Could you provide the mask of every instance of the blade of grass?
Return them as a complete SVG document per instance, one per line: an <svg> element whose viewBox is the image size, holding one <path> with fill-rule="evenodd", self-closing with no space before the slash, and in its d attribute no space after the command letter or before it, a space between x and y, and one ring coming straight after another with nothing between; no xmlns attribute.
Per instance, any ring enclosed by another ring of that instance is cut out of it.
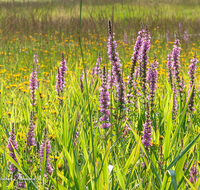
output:
<svg viewBox="0 0 200 190"><path fill-rule="evenodd" d="M167 170L171 169L182 157L192 146L197 140L199 138L200 134L200 133L191 141L193 142L190 142L186 148L179 153L177 157L173 160L167 168Z"/></svg>

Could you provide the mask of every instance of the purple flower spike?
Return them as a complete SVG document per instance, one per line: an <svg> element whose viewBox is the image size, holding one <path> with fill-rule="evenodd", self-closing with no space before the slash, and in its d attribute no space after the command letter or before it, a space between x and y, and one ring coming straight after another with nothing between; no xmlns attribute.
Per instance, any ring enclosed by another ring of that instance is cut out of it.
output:
<svg viewBox="0 0 200 190"><path fill-rule="evenodd" d="M138 36L134 47L134 51L131 59L132 61L131 72L129 78L129 93L127 95L128 99L128 103L132 103L132 101L130 99L134 96L132 95L131 95L134 85L134 76L136 64L138 60L139 56L139 52L142 44L142 31L140 31L138 32L139 36Z"/></svg>
<svg viewBox="0 0 200 190"><path fill-rule="evenodd" d="M192 183L193 183L197 181L197 177L198 175L196 163L194 163L192 167L190 169L190 175L189 173L190 177L189 181Z"/></svg>
<svg viewBox="0 0 200 190"><path fill-rule="evenodd" d="M56 78L57 79L55 87L57 92L58 96L60 96L62 85L62 79L59 67L57 67L58 72Z"/></svg>
<svg viewBox="0 0 200 190"><path fill-rule="evenodd" d="M143 32L142 45L140 51L139 59L140 67L140 75L142 78L142 89L144 97L146 96L146 79L147 73L148 57L148 53L150 49L150 46L151 38L148 32L148 28L146 26L146 31L144 30L141 31ZM144 101L145 103L145 98Z"/></svg>
<svg viewBox="0 0 200 190"><path fill-rule="evenodd" d="M62 52L62 60L60 64L61 65L60 70L61 80L62 78L61 82L62 80L60 88L61 92L62 92L65 85L65 80L64 76L67 70L66 61L64 58L64 54Z"/></svg>
<svg viewBox="0 0 200 190"><path fill-rule="evenodd" d="M17 160L14 150L14 149L16 150L18 149L18 145L16 140L15 139L15 132L14 123L12 123L12 130L9 134L10 136L8 140L8 148L10 152L10 157L14 159L16 163L18 163ZM18 171L18 170L13 163L12 165L11 163L10 168L10 173L13 173Z"/></svg>
<svg viewBox="0 0 200 190"><path fill-rule="evenodd" d="M172 117L174 120L177 112L177 90L175 86L175 85L174 83L173 92L173 108L172 113L173 111L173 117Z"/></svg>
<svg viewBox="0 0 200 190"><path fill-rule="evenodd" d="M177 37L175 43L172 53L173 69L173 74L176 81L177 86L180 94L181 98L183 97L183 89L181 84L181 80L179 75L180 73L179 69L180 67L180 62L179 60L180 56L180 52L181 48L179 47L180 45L179 39Z"/></svg>
<svg viewBox="0 0 200 190"><path fill-rule="evenodd" d="M41 166L42 166L44 154L45 144L46 142L46 154L45 167L47 171L50 175L52 174L53 170L50 163L50 159L51 147L50 142L47 138L47 129L45 128L44 134L44 138L43 142L40 147L40 155L41 161L40 159Z"/></svg>
<svg viewBox="0 0 200 190"><path fill-rule="evenodd" d="M96 77L100 76L100 78L102 78L102 74L100 66L102 61L101 55L99 51L99 57L97 59L96 65L95 69L94 74L98 76Z"/></svg>
<svg viewBox="0 0 200 190"><path fill-rule="evenodd" d="M35 91L37 88L37 73L35 69L35 64L36 64L38 63L37 54L35 54L34 57L33 72L31 73L30 80L30 84L29 88L31 92L32 103L30 104L33 106L35 106L36 103L35 102L36 100Z"/></svg>
<svg viewBox="0 0 200 190"><path fill-rule="evenodd" d="M151 127L152 129L151 123L152 123L150 119L149 109L149 105L147 101L147 108L146 119L146 123L144 125L144 129L142 138L142 142L147 152L148 151L149 153L149 147L152 146L151 141Z"/></svg>
<svg viewBox="0 0 200 190"><path fill-rule="evenodd" d="M154 55L154 61L149 69L148 68L147 80L149 83L150 92L149 95L149 99L151 103L151 111L153 111L154 103L154 99L157 86L157 80L158 74L156 68L157 70L157 64L158 64L156 60L156 55Z"/></svg>
<svg viewBox="0 0 200 190"><path fill-rule="evenodd" d="M110 112L109 107L109 95L110 95L108 91L106 74L105 69L105 65L103 68L103 79L102 84L100 88L100 111L103 115L100 119L101 122L104 122L101 124L101 128L105 129L110 127L111 125L109 121Z"/></svg>
<svg viewBox="0 0 200 190"><path fill-rule="evenodd" d="M116 52L117 45L116 41L114 39L115 33L112 33L112 29L111 22L109 19L109 33L108 46L107 44L108 48L108 53L110 61L111 61L112 67L111 77L109 83L111 90L112 88L115 84L118 85L118 89L120 87L121 77L122 79L121 72L121 64L119 59L119 55L117 51Z"/></svg>
<svg viewBox="0 0 200 190"><path fill-rule="evenodd" d="M58 66L58 72L56 78L57 79L56 83L55 88L57 92L58 96L60 96L63 91L63 89L65 85L65 78L64 76L67 70L66 61L64 58L64 54L62 52L62 60L60 64L61 65L60 68Z"/></svg>
<svg viewBox="0 0 200 190"><path fill-rule="evenodd" d="M189 111L193 111L195 110L194 105L195 89L195 72L197 68L197 66L196 66L198 61L196 57L196 52L194 53L194 57L195 58L191 59L191 63L189 67L189 71L188 73L190 77L190 88L188 92L188 96L189 95L191 90L194 84L194 86L193 91L191 97L189 101L189 103L188 107Z"/></svg>
<svg viewBox="0 0 200 190"><path fill-rule="evenodd" d="M34 112L32 111L31 110L30 123L28 133L27 141L27 145L28 147L35 146L36 146L35 141L35 137L34 139L35 134L34 131L35 127L33 119Z"/></svg>
<svg viewBox="0 0 200 190"><path fill-rule="evenodd" d="M36 105L35 101L36 101L35 91L37 88L37 73L38 72L34 71L31 73L30 80L30 84L29 88L31 91L31 95L32 101L31 105L34 106Z"/></svg>

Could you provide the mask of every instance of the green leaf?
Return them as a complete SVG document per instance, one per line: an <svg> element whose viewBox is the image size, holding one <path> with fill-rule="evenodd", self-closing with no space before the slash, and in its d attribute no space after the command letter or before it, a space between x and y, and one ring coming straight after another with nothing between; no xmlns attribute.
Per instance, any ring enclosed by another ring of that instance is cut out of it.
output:
<svg viewBox="0 0 200 190"><path fill-rule="evenodd" d="M45 169L46 157L46 143L45 141L45 145L44 152L43 159L41 173L41 179L43 182L44 173Z"/></svg>
<svg viewBox="0 0 200 190"><path fill-rule="evenodd" d="M176 179L176 175L174 170L168 170L168 173L171 177L171 182L173 186L174 190L178 190Z"/></svg>
<svg viewBox="0 0 200 190"><path fill-rule="evenodd" d="M137 144L137 146L135 146L135 147L131 153L131 154L126 162L126 163L123 170L123 176L125 176L128 170L128 169L132 163L133 161L133 166L135 165L138 159L140 151L141 144L141 140L140 138Z"/></svg>
<svg viewBox="0 0 200 190"><path fill-rule="evenodd" d="M47 173L48 176L52 182L55 188L57 188L57 186L58 184L58 190L67 190L67 188L66 188L60 184L59 183L57 184L56 181Z"/></svg>
<svg viewBox="0 0 200 190"><path fill-rule="evenodd" d="M171 163L167 168L167 170L171 169L182 157L192 146L196 141L199 137L200 133L193 139L192 143L191 141L190 143L185 149L181 151L178 155Z"/></svg>
<svg viewBox="0 0 200 190"><path fill-rule="evenodd" d="M184 121L188 106L189 102L190 99L193 91L194 85L193 86L191 90L187 101L183 112L182 115L182 116L179 123L178 127L177 127L173 137L172 140L172 145L173 145L178 134L179 130L181 127Z"/></svg>
<svg viewBox="0 0 200 190"><path fill-rule="evenodd" d="M116 172L119 182L119 183L123 190L126 190L125 185L125 183L122 175L118 165L117 161L116 159L116 163L117 173Z"/></svg>
<svg viewBox="0 0 200 190"><path fill-rule="evenodd" d="M170 106L168 115L167 120L167 128L164 144L164 157L165 161L169 156L170 148L171 147L170 144L170 136L172 128L172 118L173 102L173 96L172 94L170 102Z"/></svg>
<svg viewBox="0 0 200 190"><path fill-rule="evenodd" d="M33 180L30 179L30 178L24 171L20 165L21 164L18 165L15 160L6 153L5 154L7 159L8 157L8 159L15 167L19 169L24 176L26 176L26 178L28 178L33 185L36 190L38 189L34 183L33 184ZM19 159L16 153L15 149L13 149L15 153L18 163L20 163L19 160ZM4 150L0 148L0 152L3 153L4 153Z"/></svg>
<svg viewBox="0 0 200 190"><path fill-rule="evenodd" d="M187 182L190 186L192 190L196 190L192 183L186 178L184 174L183 175L184 177Z"/></svg>

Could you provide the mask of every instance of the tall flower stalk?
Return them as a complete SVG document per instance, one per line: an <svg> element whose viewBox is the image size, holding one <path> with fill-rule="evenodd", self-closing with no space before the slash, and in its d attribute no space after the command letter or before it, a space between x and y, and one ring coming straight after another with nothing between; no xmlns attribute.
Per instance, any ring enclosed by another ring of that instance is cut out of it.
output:
<svg viewBox="0 0 200 190"><path fill-rule="evenodd" d="M173 79L172 81L173 77L172 62L172 53L171 55L169 51L169 54L167 56L167 62L168 74L168 78L169 84L171 85L171 89L173 86Z"/></svg>
<svg viewBox="0 0 200 190"><path fill-rule="evenodd" d="M146 30L144 31L143 29L142 47L141 45L139 60L141 72L142 83L142 87L144 102L145 104L146 90L147 71L148 59L148 53L150 49L150 42L151 38L148 31L148 27L146 25Z"/></svg>
<svg viewBox="0 0 200 190"><path fill-rule="evenodd" d="M16 138L15 133L15 127L13 122L12 124L12 130L9 134L10 136L8 140L8 148L10 152L9 154L12 159L18 164L17 158L15 152L18 149L18 144L16 140L14 139ZM15 165L13 164L11 164L10 167L10 173L13 174L14 179L18 179L22 177L21 173L19 171ZM17 183L17 187L22 188L26 188L26 185L24 181L21 181ZM15 148L15 151L14 150Z"/></svg>
<svg viewBox="0 0 200 190"><path fill-rule="evenodd" d="M180 52L181 48L178 46L180 46L180 42L178 38L176 38L176 39L172 53L173 69L173 75L176 81L176 85L178 90L180 94L181 100L183 96L183 88L181 84L180 71L179 72L180 66L180 62L179 60L180 56Z"/></svg>
<svg viewBox="0 0 200 190"><path fill-rule="evenodd" d="M8 148L10 152L9 154L12 159L13 157L13 161L14 159L16 163L18 163L14 150L14 149L17 150L18 148L18 144L16 140L15 141L16 136L15 138L15 132L14 123L12 123L12 130L9 134L10 136L8 140ZM17 167L13 164L11 164L10 167L10 173L12 173L12 174L17 172L18 171Z"/></svg>
<svg viewBox="0 0 200 190"><path fill-rule="evenodd" d="M32 150L31 149L31 146L36 146L35 141L35 137L34 139L35 134L34 131L35 127L33 117L34 117L34 113L32 110L30 116L30 121L28 133L27 140L28 151Z"/></svg>
<svg viewBox="0 0 200 190"><path fill-rule="evenodd" d="M154 61L149 69L148 68L147 80L149 84L149 88L150 90L148 99L150 100L151 108L152 113L154 109L153 110L154 104L154 99L157 86L157 79L158 75L157 68L157 64L158 64L156 60L156 55L154 55Z"/></svg>
<svg viewBox="0 0 200 190"><path fill-rule="evenodd" d="M34 57L33 70L30 77L30 84L29 88L31 91L31 95L32 101L31 105L33 106L33 109L36 104L36 97L35 92L37 88L37 73L35 69L35 63L36 65L38 61L37 56L37 54L35 54Z"/></svg>
<svg viewBox="0 0 200 190"><path fill-rule="evenodd" d="M110 85L111 89L115 84L116 86L116 88L120 88L120 84L122 76L121 73L121 64L118 56L119 56L118 52L116 51L117 45L116 41L114 39L115 33L112 32L112 29L111 22L109 19L109 30L108 47L108 52L109 58L111 62L112 66L111 77Z"/></svg>
<svg viewBox="0 0 200 190"><path fill-rule="evenodd" d="M63 89L65 85L65 74L67 70L66 61L64 58L64 54L62 52L62 61L60 63L60 69L58 66L58 72L56 78L57 79L55 87L56 91L57 91L58 97L61 96L61 95L63 91Z"/></svg>
<svg viewBox="0 0 200 190"><path fill-rule="evenodd" d="M192 183L195 183L197 181L198 173L197 171L196 160L190 169L190 173L189 176L190 174L190 179L188 180Z"/></svg>
<svg viewBox="0 0 200 190"><path fill-rule="evenodd" d="M134 47L134 51L133 54L131 58L132 63L130 76L129 77L129 93L127 95L128 99L128 103L131 103L131 98L134 96L130 93L132 93L134 85L134 76L136 65L137 62L139 57L139 53L142 43L142 31L140 31L138 32L139 36L138 36Z"/></svg>
<svg viewBox="0 0 200 190"><path fill-rule="evenodd" d="M151 131L152 127L151 125L152 121L150 119L149 108L149 104L147 101L147 106L146 119L146 123L144 125L143 135L142 138L142 142L147 152L149 152L150 148L149 150L150 146L152 146L151 141Z"/></svg>
<svg viewBox="0 0 200 190"><path fill-rule="evenodd" d="M43 160L44 158L44 154L45 146L46 144L46 152L45 167L46 171L51 175L53 171L52 167L51 166L50 160L51 146L50 142L47 138L47 128L45 127L44 133L44 137L43 142L40 147L40 156L41 160L40 158L41 168L42 166Z"/></svg>
<svg viewBox="0 0 200 190"><path fill-rule="evenodd" d="M194 57L195 58L191 59L191 63L189 67L189 71L188 73L190 77L190 88L188 94L189 95L192 89L192 87L194 88L193 89L191 97L189 101L189 103L188 107L189 111L193 111L195 110L194 106L195 90L195 72L197 68L197 66L196 66L198 61L196 57L196 52L194 52ZM194 85L194 87L192 86Z"/></svg>
<svg viewBox="0 0 200 190"><path fill-rule="evenodd" d="M104 65L103 70L103 77L102 84L100 88L100 112L103 114L101 118L100 119L101 123L102 121L101 128L105 129L110 127L111 125L109 119L110 114L109 105L109 95L110 95L108 91L107 82L105 67Z"/></svg>
<svg viewBox="0 0 200 190"><path fill-rule="evenodd" d="M97 59L96 65L94 73L94 75L98 76L96 77L100 76L101 79L102 75L102 74L100 66L102 62L102 60L100 52L99 53L99 57Z"/></svg>

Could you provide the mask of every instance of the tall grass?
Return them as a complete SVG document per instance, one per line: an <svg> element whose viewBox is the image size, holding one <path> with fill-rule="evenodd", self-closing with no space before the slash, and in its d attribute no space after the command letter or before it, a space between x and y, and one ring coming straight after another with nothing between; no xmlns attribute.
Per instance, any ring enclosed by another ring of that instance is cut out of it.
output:
<svg viewBox="0 0 200 190"><path fill-rule="evenodd" d="M196 1L180 1L172 2L164 1L160 2L154 1L136 1L132 3L128 1L101 1L80 1L69 3L69 1L58 1L1 2L0 25L1 30L0 81L1 85L0 106L0 153L0 184L2 189L12 189L17 186L18 179L14 180L9 169L11 163L20 171L28 189L44 189L48 188L61 189L179 189L198 189L200 185L199 176L196 182L190 182L191 168L196 166L198 173L200 160L199 149L199 93L198 89L199 79L199 67L196 72L196 80L195 111L191 113L188 109L189 100L192 94L192 90L188 94L189 84L188 68L194 51L199 52L199 40L195 41L198 33L198 7ZM100 120L101 116L99 99L101 82L100 76L92 74L92 69L95 65L99 50L103 59L100 68L106 67L106 73L112 66L107 54L107 24L109 17L115 21L113 29L116 34L115 38L118 45L117 49L122 65L122 76L128 93L127 78L131 70L131 57L136 39L141 26L140 21L149 24L149 28L152 38L149 56L149 65L153 62L153 53L157 55L158 67L158 75L154 111L149 114L152 122L151 139L151 145L149 152L143 144L142 133L146 118L147 107L143 103L141 77L136 80L138 96L135 100L137 106L126 103L124 109L120 108L116 96L116 89L112 90L110 98L111 125L110 129L102 129ZM173 90L168 82L167 59L168 51L173 49L174 31L181 37L180 75L184 78L186 87L183 93L187 100L181 105L181 97L177 98L179 105L175 119L172 119L173 111ZM30 115L32 110L29 86L30 74L32 72L33 56L37 52L39 61L35 66L38 80L36 94L37 101L34 110L35 137L37 146L32 146L31 151L27 153L26 142L29 126L32 121ZM65 76L65 89L59 97L55 89L57 69L61 60L61 53L65 54L67 65L67 72ZM47 136L51 144L50 163L53 169L52 176L48 172L45 165L47 151L47 143L44 147L44 157L42 165L39 150L43 140L45 128L47 129ZM14 150L17 162L9 155L10 151L7 147L13 122L15 126L15 132L18 149ZM189 42L185 42L182 35L185 29L191 34ZM165 37L167 29L171 31L168 43ZM180 14L184 8L187 18ZM181 32L178 25L181 21L183 27ZM82 90L80 86L80 77L83 82ZM129 40L123 38L126 32ZM125 131L127 125L131 131ZM191 6L195 6L192 12Z"/></svg>

